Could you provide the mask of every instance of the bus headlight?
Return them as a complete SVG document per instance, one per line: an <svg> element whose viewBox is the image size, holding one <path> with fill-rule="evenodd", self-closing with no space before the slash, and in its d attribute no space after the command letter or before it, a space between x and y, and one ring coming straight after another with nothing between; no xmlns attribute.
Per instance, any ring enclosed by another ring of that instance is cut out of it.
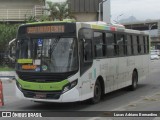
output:
<svg viewBox="0 0 160 120"><path fill-rule="evenodd" d="M77 79L73 81L65 86L64 86L62 94L63 93L64 93L68 91L76 86L78 82L78 79Z"/></svg>

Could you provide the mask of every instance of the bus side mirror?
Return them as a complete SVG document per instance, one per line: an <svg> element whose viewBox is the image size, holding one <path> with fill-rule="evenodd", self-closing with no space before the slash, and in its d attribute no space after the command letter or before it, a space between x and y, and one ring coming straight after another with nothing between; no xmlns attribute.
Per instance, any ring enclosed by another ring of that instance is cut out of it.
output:
<svg viewBox="0 0 160 120"><path fill-rule="evenodd" d="M87 28L83 28L79 30L79 39L92 39L93 37L93 31L91 29Z"/></svg>
<svg viewBox="0 0 160 120"><path fill-rule="evenodd" d="M8 58L13 61L15 61L16 57L15 59L16 51L16 39L14 39L10 41L9 44L9 53Z"/></svg>

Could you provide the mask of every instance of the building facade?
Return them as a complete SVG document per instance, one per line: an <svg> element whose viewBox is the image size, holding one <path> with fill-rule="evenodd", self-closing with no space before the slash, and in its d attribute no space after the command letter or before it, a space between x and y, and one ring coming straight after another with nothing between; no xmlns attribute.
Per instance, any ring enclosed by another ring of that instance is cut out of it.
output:
<svg viewBox="0 0 160 120"><path fill-rule="evenodd" d="M69 6L71 10L72 14L73 13L77 20L78 21L82 22L83 21L97 21L98 19L98 8L99 10L98 6L99 7L98 5L101 0L69 0L69 4L70 2Z"/></svg>
<svg viewBox="0 0 160 120"><path fill-rule="evenodd" d="M103 2L101 1L103 0L68 0L69 4L69 7L71 11L75 17L78 22L83 22L94 21L98 21L99 19L99 3ZM100 19L101 21L105 20L103 21L111 23L110 22L110 0L106 0L106 1L102 3L104 4L100 4L100 9L101 7L100 13L101 11L100 15L101 15ZM47 3L47 1L56 2L64 2L67 0L46 0Z"/></svg>
<svg viewBox="0 0 160 120"><path fill-rule="evenodd" d="M0 21L10 21L8 22L15 21L23 21L29 17L30 16L37 16L37 17L41 15L42 15L43 11L43 9L42 9L45 4L45 0L0 0Z"/></svg>
<svg viewBox="0 0 160 120"><path fill-rule="evenodd" d="M48 1L55 2L65 2L66 0L0 0L0 20L1 22L4 21L12 22L17 21L21 22L25 21L28 17L33 16L37 17L43 15L44 11L44 7ZM68 5L71 10L71 11L76 18L77 21L79 22L98 21L99 13L99 3L103 1L101 0L68 0L69 1L69 5ZM100 9L101 15L101 20L105 19L110 17L110 0L108 0L103 4L101 4L101 11ZM104 7L103 9L103 5L108 7ZM103 16L103 10L105 15Z"/></svg>

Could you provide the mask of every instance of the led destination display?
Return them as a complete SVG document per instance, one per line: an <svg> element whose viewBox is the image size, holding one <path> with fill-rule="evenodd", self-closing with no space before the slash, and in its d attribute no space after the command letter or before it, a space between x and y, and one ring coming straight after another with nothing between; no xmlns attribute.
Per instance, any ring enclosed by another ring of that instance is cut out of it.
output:
<svg viewBox="0 0 160 120"><path fill-rule="evenodd" d="M58 25L54 26L39 26L31 27L27 27L27 33L30 34L43 33L63 33L64 31L64 25Z"/></svg>

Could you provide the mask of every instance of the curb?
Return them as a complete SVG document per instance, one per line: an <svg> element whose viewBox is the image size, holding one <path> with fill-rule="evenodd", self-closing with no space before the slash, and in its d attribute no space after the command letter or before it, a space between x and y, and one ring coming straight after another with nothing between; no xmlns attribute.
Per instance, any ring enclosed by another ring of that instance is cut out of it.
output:
<svg viewBox="0 0 160 120"><path fill-rule="evenodd" d="M16 72L15 74L15 71L0 71L0 77L3 76L15 76Z"/></svg>
<svg viewBox="0 0 160 120"><path fill-rule="evenodd" d="M15 75L16 75L15 71L1 71L0 74L0 80L4 83L9 83L13 82L14 79L15 81Z"/></svg>

